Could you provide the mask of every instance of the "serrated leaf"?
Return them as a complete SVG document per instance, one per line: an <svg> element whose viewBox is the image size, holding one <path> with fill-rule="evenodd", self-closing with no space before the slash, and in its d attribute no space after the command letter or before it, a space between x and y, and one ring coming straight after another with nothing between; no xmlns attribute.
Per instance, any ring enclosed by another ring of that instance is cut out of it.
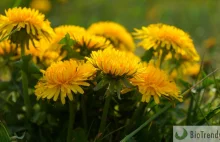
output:
<svg viewBox="0 0 220 142"><path fill-rule="evenodd" d="M10 137L7 130L1 121L0 122L0 142L11 142L10 139Z"/></svg>

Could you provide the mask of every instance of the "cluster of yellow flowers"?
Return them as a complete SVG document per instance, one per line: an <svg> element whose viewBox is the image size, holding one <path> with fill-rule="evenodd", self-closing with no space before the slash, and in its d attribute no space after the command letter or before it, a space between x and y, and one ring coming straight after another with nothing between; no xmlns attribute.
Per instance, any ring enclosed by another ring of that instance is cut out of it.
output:
<svg viewBox="0 0 220 142"><path fill-rule="evenodd" d="M60 100L64 105L66 96L68 96L69 100L73 100L76 93L84 94L83 86L89 86L88 80L92 80L96 73L100 73L111 76L112 79L119 78L125 78L129 80L131 84L137 87L142 96L141 102L149 102L152 95L156 103L160 102L159 97L163 96L170 99L174 98L181 101L180 90L175 83L166 72L151 64L144 65L140 58L134 55L135 48L135 44L131 35L122 25L112 22L100 22L92 24L88 29L79 26L71 25L64 25L51 29L49 20L45 20L45 16L36 10L28 8L13 8L5 11L5 16L0 14L0 38L9 37L4 41L0 43L0 56L12 52L20 51L18 41L22 38L26 38L27 44L25 51L26 54L31 54L36 64L42 63L47 67L41 70L44 76L39 81L35 87L35 93L38 99L43 98L52 99L56 102L60 95ZM142 46L147 50L153 49L155 55L161 56L166 53L167 58L174 58L186 62L190 62L199 61L199 56L196 51L191 38L183 31L172 26L161 24L154 24L139 30L135 29L134 36L142 41L137 45ZM72 49L79 53L84 50L88 50L89 51L87 55L83 54L86 60L82 61L74 59L63 60L65 55L61 54L61 46L60 41L67 33L74 42ZM28 44L29 40L33 43ZM13 45L14 42L17 46Z"/></svg>

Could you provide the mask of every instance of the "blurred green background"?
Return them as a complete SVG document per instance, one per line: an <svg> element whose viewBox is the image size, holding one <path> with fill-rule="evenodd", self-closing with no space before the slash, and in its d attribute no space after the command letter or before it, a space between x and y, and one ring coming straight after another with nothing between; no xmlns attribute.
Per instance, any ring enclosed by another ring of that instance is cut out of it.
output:
<svg viewBox="0 0 220 142"><path fill-rule="evenodd" d="M181 29L190 34L202 59L204 56L204 61L212 62L213 69L214 68L220 65L219 61L220 57L219 47L220 31L220 20L219 16L220 10L220 0L171 0L167 1L161 0L95 0L16 0L2 0L0 3L0 13L4 15L4 10L13 7L17 1L21 1L20 6L25 7L23 6L29 7L31 6L37 8L41 7L41 10L51 22L52 27L54 27L65 24L72 24L82 26L86 28L90 26L94 22L107 20L117 22L125 26L128 30L132 33L134 28L140 28L147 25L155 23L163 23L176 26Z"/></svg>

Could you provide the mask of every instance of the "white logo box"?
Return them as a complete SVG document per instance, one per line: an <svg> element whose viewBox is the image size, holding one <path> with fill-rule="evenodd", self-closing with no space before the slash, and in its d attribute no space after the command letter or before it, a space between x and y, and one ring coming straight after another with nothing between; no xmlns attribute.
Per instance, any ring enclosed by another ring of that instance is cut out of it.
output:
<svg viewBox="0 0 220 142"><path fill-rule="evenodd" d="M173 126L173 142L220 142L220 126Z"/></svg>

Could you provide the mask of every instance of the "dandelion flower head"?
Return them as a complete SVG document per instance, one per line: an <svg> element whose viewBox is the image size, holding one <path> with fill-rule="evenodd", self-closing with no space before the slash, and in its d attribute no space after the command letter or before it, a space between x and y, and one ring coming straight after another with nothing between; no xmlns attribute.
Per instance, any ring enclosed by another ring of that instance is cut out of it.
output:
<svg viewBox="0 0 220 142"><path fill-rule="evenodd" d="M27 38L29 41L29 39L34 40L32 39L38 40L41 38L50 39L53 35L54 34L53 30L50 26L50 22L47 20L45 20L45 16L42 14L37 10L29 8L24 8L18 7L20 8L14 7L16 8L9 9L5 11L5 17L4 15L0 15L0 22L1 20L0 29L0 36L1 38L9 34L14 30L17 29L17 31L10 36L9 37L12 41L13 42L19 42L16 40L21 40Z"/></svg>
<svg viewBox="0 0 220 142"><path fill-rule="evenodd" d="M122 50L130 51L134 51L135 49L135 45L132 37L128 31L121 25L117 23L113 22L109 22L105 21L107 22L98 22L93 24L88 28L88 32L92 33L93 34L103 36L110 40L114 46L115 47Z"/></svg>
<svg viewBox="0 0 220 142"><path fill-rule="evenodd" d="M165 96L163 97L170 98L174 98L180 101L182 101L182 97L180 96L179 95L179 90L176 85L175 82L170 79L166 73L158 68L154 67L154 65L152 64L147 64L149 65L145 65L145 67L140 69L134 76L131 80L130 80L133 85L138 87L139 91L142 95L142 97L141 101L144 102L149 102L151 98L151 95L154 99L157 105L160 101L160 97Z"/></svg>
<svg viewBox="0 0 220 142"><path fill-rule="evenodd" d="M87 82L95 72L97 70L90 64L73 60L70 60L66 61L61 61L54 63L44 71L42 71L44 76L40 79L35 87L35 93L37 97L37 99L43 98L52 99L56 102L60 95L61 104L65 104L65 98L68 97L70 101L74 99L73 94L79 93L83 95L84 91L81 86L87 86L91 85Z"/></svg>
<svg viewBox="0 0 220 142"><path fill-rule="evenodd" d="M135 29L135 31L134 35L137 39L141 39L141 43L140 41L138 45L141 46L147 50L152 49L154 49L155 52L159 53L162 52L160 51L174 54L174 57L178 59L183 59L193 61L197 61L201 60L195 48L192 40L189 35L180 29L176 28L176 27L164 24L152 24L147 27L142 27L142 29Z"/></svg>
<svg viewBox="0 0 220 142"><path fill-rule="evenodd" d="M133 75L137 70L139 66L140 58L136 56L132 53L131 52L121 51L114 48L107 48L103 50L94 51L91 53L91 57L86 57L88 61L89 62L95 67L99 70L103 72L105 74L111 75L115 77L121 77L126 76L128 77Z"/></svg>

